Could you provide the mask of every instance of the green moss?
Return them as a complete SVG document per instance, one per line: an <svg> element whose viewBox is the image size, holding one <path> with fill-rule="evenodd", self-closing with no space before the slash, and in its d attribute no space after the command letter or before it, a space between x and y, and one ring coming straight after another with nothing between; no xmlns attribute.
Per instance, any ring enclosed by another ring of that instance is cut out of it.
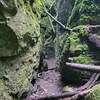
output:
<svg viewBox="0 0 100 100"><path fill-rule="evenodd" d="M91 73L85 72L87 71L82 72L78 70L76 70L65 68L65 62L69 61L72 62L76 63L89 64L92 62L92 58L88 53L89 47L87 43L86 44L85 36L89 35L91 33L86 32L85 28L83 27L85 26L79 26L74 28L76 29L74 30L77 30L77 32L73 32L69 35L67 34L65 34L61 36L59 36L58 41L59 39L58 43L59 47L58 48L60 49L55 48L58 50L58 55L61 55L59 56L58 56L60 60L61 64L60 67L61 65L61 71L63 79L67 81L75 83L75 82L77 83L78 81L78 83L88 78L90 74Z"/></svg>
<svg viewBox="0 0 100 100"><path fill-rule="evenodd" d="M31 82L33 77L35 80L36 76L36 73L38 73L34 70L37 69L39 64L41 39L40 36L40 29L39 22L36 16L32 11L32 8L29 0L14 0L9 1L9 2L7 1L8 8L10 11L1 11L3 12L3 16L5 16L5 21L1 21L0 19L0 55L1 59L0 57L0 100L21 100L24 98L21 98L23 94L28 92L32 86ZM12 15L12 9L10 10L11 5L14 6L17 11L17 12ZM17 5L12 5L12 4L11 1L16 4ZM2 45L1 43L2 41ZM14 56L15 55L17 56Z"/></svg>
<svg viewBox="0 0 100 100"><path fill-rule="evenodd" d="M44 13L43 6L41 0L35 0L33 6L33 12L35 12L40 19L41 17L41 15L46 15Z"/></svg>
<svg viewBox="0 0 100 100"><path fill-rule="evenodd" d="M70 51L73 52L77 52L79 54L85 54L88 49L88 45L83 41L80 39L85 37L83 36L86 36L90 34L91 33L86 32L86 31L85 27L81 26L78 26L73 29L77 30L77 32L72 32L69 38L70 40Z"/></svg>
<svg viewBox="0 0 100 100"><path fill-rule="evenodd" d="M42 16L46 16L46 12L45 14L44 9L42 3L43 2L44 2L44 3L49 10L52 8L55 2L55 0L44 0L44 1L39 0L35 0L33 6L33 11L36 12L36 13L40 19Z"/></svg>
<svg viewBox="0 0 100 100"><path fill-rule="evenodd" d="M4 84L2 80L0 80L0 84L1 88L0 89L0 99L3 100L13 100L11 96L10 98L8 91L7 93L8 89Z"/></svg>
<svg viewBox="0 0 100 100"><path fill-rule="evenodd" d="M18 41L17 36L16 36L14 31L8 26L5 24L0 24L0 57L13 56L18 54Z"/></svg>
<svg viewBox="0 0 100 100"><path fill-rule="evenodd" d="M68 23L66 23L69 27L73 27L74 31L71 33L67 35L68 34L62 34L61 36L57 36L56 42L56 46L55 46L58 59L59 57L58 61L60 61L60 64L59 64L62 77L65 83L68 82L73 84L76 83L78 84L83 82L84 81L86 82L87 79L90 78L91 73L86 71L82 71L74 69L66 68L65 62L70 62L85 64L95 64L99 63L100 61L99 57L100 51L100 50L96 50L95 46L91 43L89 43L88 38L89 35L92 34L99 34L100 32L97 30L100 28L89 28L88 25L100 24L100 0L75 0L74 6L72 10L71 14L68 19ZM100 86L96 86L94 87L93 87L87 99L85 100L99 100L100 98L100 93L99 88ZM97 60L97 63L96 62Z"/></svg>
<svg viewBox="0 0 100 100"><path fill-rule="evenodd" d="M83 5L81 7L80 12L81 16L80 17L80 23L84 23L82 24L87 23L92 23L97 24L98 23L99 24L100 10L100 4L98 3L94 0L95 1L84 0Z"/></svg>
<svg viewBox="0 0 100 100"><path fill-rule="evenodd" d="M92 88L91 89L90 93L86 96L85 100L100 100L100 84L99 84L97 85L96 85Z"/></svg>
<svg viewBox="0 0 100 100"><path fill-rule="evenodd" d="M79 10L82 5L83 1L84 0L76 0L74 4L74 6L72 10L71 15L69 16L67 25L71 26L69 27L73 27L77 25L78 25L78 21L80 17Z"/></svg>
<svg viewBox="0 0 100 100"><path fill-rule="evenodd" d="M86 64L90 64L91 60L92 61L91 57L90 57L86 55L80 55L77 57L73 57L73 62L77 63Z"/></svg>
<svg viewBox="0 0 100 100"><path fill-rule="evenodd" d="M40 21L40 27L44 29L44 33L48 35L47 33L51 32L52 30L48 17L43 17ZM43 31L42 30L42 32L43 32Z"/></svg>
<svg viewBox="0 0 100 100"><path fill-rule="evenodd" d="M60 62L60 59L62 62L62 59L65 60L63 59L66 55L66 59L68 55L67 56L69 49L69 40L68 33L64 33L64 34L59 36L57 35L54 41L55 43L55 55L58 61Z"/></svg>
<svg viewBox="0 0 100 100"><path fill-rule="evenodd" d="M89 24L100 24L99 21L100 23L99 19L100 20L99 16L100 18L100 5L99 1L95 0L76 0L75 4L71 13L72 13L68 20L68 25L72 27L77 26L75 25Z"/></svg>

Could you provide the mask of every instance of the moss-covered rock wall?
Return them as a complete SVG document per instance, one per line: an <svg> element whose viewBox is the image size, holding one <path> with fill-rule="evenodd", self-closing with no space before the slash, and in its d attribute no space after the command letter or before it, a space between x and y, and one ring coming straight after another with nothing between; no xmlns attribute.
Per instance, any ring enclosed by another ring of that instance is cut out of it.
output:
<svg viewBox="0 0 100 100"><path fill-rule="evenodd" d="M32 88L32 86L31 82L33 78L36 78L36 71L38 67L39 63L40 49L41 42L40 33L40 29L39 22L37 18L36 14L34 14L32 10L32 6L30 2L30 0L3 0L1 1L0 2L0 100L22 100L30 89Z"/></svg>

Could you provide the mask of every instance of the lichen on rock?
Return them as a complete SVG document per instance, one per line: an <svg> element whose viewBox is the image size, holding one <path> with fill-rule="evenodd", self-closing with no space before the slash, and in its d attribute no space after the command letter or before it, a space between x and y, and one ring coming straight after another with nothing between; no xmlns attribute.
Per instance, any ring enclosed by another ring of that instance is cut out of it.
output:
<svg viewBox="0 0 100 100"><path fill-rule="evenodd" d="M2 18L0 18L0 100L22 100L27 94L30 90L31 90L32 86L31 82L34 77L35 80L36 76L37 70L39 64L40 54L40 48L41 42L40 33L40 29L39 22L36 16L32 11L32 7L29 0L11 0L9 1L4 1L7 7L6 7L0 3L0 8L4 9L2 10L0 10L0 15L2 15Z"/></svg>

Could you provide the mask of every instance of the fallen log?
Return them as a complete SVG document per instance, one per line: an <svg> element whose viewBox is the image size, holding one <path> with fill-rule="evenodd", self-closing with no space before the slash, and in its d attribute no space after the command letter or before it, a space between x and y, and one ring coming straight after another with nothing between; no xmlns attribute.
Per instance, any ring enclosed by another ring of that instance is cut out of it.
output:
<svg viewBox="0 0 100 100"><path fill-rule="evenodd" d="M100 73L100 66L94 65L89 65L83 64L71 63L66 62L67 67L66 65L66 67L76 69L87 71L95 72Z"/></svg>

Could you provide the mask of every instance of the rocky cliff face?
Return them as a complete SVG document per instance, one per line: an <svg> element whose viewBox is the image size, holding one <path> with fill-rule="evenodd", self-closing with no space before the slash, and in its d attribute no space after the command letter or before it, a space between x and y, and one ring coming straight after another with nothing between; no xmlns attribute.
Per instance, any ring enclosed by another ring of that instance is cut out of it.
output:
<svg viewBox="0 0 100 100"><path fill-rule="evenodd" d="M30 1L31 0L11 0L9 1L5 0L1 0L0 3L0 45L0 100L22 100L30 89L31 89L32 85L31 82L33 78L36 78L36 71L38 67L39 63L40 49L41 42L40 35L40 28L38 20L36 16L37 15L33 13L32 8Z"/></svg>

